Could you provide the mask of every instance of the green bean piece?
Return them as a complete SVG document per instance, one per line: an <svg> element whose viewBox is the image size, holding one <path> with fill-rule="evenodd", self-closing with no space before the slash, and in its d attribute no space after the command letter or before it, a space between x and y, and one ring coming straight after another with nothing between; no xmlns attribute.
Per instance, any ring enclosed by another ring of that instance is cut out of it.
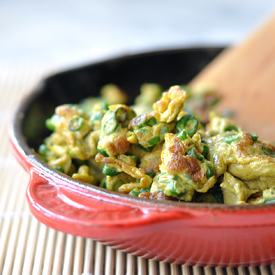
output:
<svg viewBox="0 0 275 275"><path fill-rule="evenodd" d="M207 169L206 175L208 179L209 178L213 176L214 176L215 172L213 168L210 164L206 163Z"/></svg>
<svg viewBox="0 0 275 275"><path fill-rule="evenodd" d="M147 175L151 177L152 178L154 178L156 174L156 172L154 170L150 169L149 169L144 173Z"/></svg>
<svg viewBox="0 0 275 275"><path fill-rule="evenodd" d="M129 155L135 162L136 164L137 162L137 156L135 155Z"/></svg>
<svg viewBox="0 0 275 275"><path fill-rule="evenodd" d="M78 117L71 119L69 122L69 124L68 129L73 132L76 131L80 130L84 123L84 121L82 117Z"/></svg>
<svg viewBox="0 0 275 275"><path fill-rule="evenodd" d="M106 134L110 134L114 132L117 128L119 124L118 123L115 117L112 117L108 120L107 120L103 126L103 130Z"/></svg>
<svg viewBox="0 0 275 275"><path fill-rule="evenodd" d="M183 116L178 122L176 127L179 132L183 130L184 129L186 129L188 135L190 136L194 135L197 130L199 125L199 121L196 118L196 117L190 114L186 114L188 115Z"/></svg>
<svg viewBox="0 0 275 275"><path fill-rule="evenodd" d="M106 151L105 149L102 149L98 147L97 148L98 153L99 153L105 157L108 157L109 156Z"/></svg>
<svg viewBox="0 0 275 275"><path fill-rule="evenodd" d="M150 192L150 189L148 188L141 188L139 191L140 193L145 192Z"/></svg>
<svg viewBox="0 0 275 275"><path fill-rule="evenodd" d="M140 144L138 144L138 147L147 152L151 152L153 148L154 147L150 147L148 148L144 147Z"/></svg>
<svg viewBox="0 0 275 275"><path fill-rule="evenodd" d="M161 141L160 138L161 137L155 137L151 139L148 141L149 146L153 146L157 144Z"/></svg>
<svg viewBox="0 0 275 275"><path fill-rule="evenodd" d="M101 121L104 115L104 114L99 111L98 111L94 113L92 117L92 122L97 121Z"/></svg>
<svg viewBox="0 0 275 275"><path fill-rule="evenodd" d="M160 131L160 136L164 136L167 132L168 134L168 130L166 125L163 125Z"/></svg>
<svg viewBox="0 0 275 275"><path fill-rule="evenodd" d="M236 126L232 125L229 126L224 128L224 132L230 131L234 131L238 132L238 128Z"/></svg>
<svg viewBox="0 0 275 275"><path fill-rule="evenodd" d="M102 173L106 175L106 176L110 176L113 177L120 173L117 169L118 168L112 167L111 167L107 164L105 164L103 168Z"/></svg>
<svg viewBox="0 0 275 275"><path fill-rule="evenodd" d="M264 154L270 157L275 157L275 152L270 148L265 146L261 146L261 150L262 150Z"/></svg>
<svg viewBox="0 0 275 275"><path fill-rule="evenodd" d="M157 119L154 117L150 117L147 121L147 125L152 127L152 126L157 124Z"/></svg>
<svg viewBox="0 0 275 275"><path fill-rule="evenodd" d="M275 203L275 199L265 199L263 203L267 204L271 203Z"/></svg>
<svg viewBox="0 0 275 275"><path fill-rule="evenodd" d="M126 121L127 117L127 110L122 107L120 107L116 109L114 114L116 119L118 123L122 123Z"/></svg>
<svg viewBox="0 0 275 275"><path fill-rule="evenodd" d="M188 139L187 138L187 131L184 129L180 131L176 136L182 140Z"/></svg>
<svg viewBox="0 0 275 275"><path fill-rule="evenodd" d="M61 117L56 114L55 113L52 117L46 120L46 127L50 130L54 132L57 124L60 122Z"/></svg>
<svg viewBox="0 0 275 275"><path fill-rule="evenodd" d="M101 110L108 110L108 104L104 101L102 101L102 103L100 107Z"/></svg>
<svg viewBox="0 0 275 275"><path fill-rule="evenodd" d="M251 133L252 138L255 143L258 139L258 134L254 133Z"/></svg>
<svg viewBox="0 0 275 275"><path fill-rule="evenodd" d="M44 144L42 144L39 146L38 153L42 156L46 156L47 152L49 152L49 148Z"/></svg>
<svg viewBox="0 0 275 275"><path fill-rule="evenodd" d="M231 143L239 139L239 136L235 134L226 134L228 135L224 135L223 137L226 143L230 144Z"/></svg>
<svg viewBox="0 0 275 275"><path fill-rule="evenodd" d="M197 149L193 148L189 150L186 154L191 156L201 161L205 158L199 153Z"/></svg>
<svg viewBox="0 0 275 275"><path fill-rule="evenodd" d="M137 188L134 189L128 194L132 196L137 196L138 197L140 193L139 189Z"/></svg>
<svg viewBox="0 0 275 275"><path fill-rule="evenodd" d="M61 173L65 173L65 171L63 167L59 166L54 166L52 167L58 171L63 172Z"/></svg>
<svg viewBox="0 0 275 275"><path fill-rule="evenodd" d="M130 109L127 114L127 119L130 120L132 120L135 116L136 118L136 112L132 109Z"/></svg>
<svg viewBox="0 0 275 275"><path fill-rule="evenodd" d="M141 114L139 115L133 119L133 126L137 127L141 127L144 126L144 125L146 121L146 114Z"/></svg>
<svg viewBox="0 0 275 275"><path fill-rule="evenodd" d="M177 181L173 180L170 184L170 192L173 196L178 197L179 197L187 193L189 191L185 189L184 191L180 191L180 192L178 191L180 187L179 185L178 187L179 183Z"/></svg>
<svg viewBox="0 0 275 275"><path fill-rule="evenodd" d="M203 150L202 154L206 159L209 154L209 147L205 144L203 144Z"/></svg>
<svg viewBox="0 0 275 275"><path fill-rule="evenodd" d="M107 186L106 181L105 179L104 181L100 187L105 188L106 190Z"/></svg>

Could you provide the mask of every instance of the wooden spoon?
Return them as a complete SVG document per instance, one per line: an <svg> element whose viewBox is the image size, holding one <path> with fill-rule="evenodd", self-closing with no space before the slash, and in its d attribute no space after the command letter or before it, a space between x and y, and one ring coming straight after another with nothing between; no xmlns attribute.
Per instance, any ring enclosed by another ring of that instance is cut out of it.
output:
<svg viewBox="0 0 275 275"><path fill-rule="evenodd" d="M234 112L233 120L236 121L236 125L241 126L243 130L257 133L260 139L275 142L275 15L262 25L247 39L239 45L226 49L199 74L190 83L191 88L196 89L203 85L210 85L214 86L222 97L222 101L218 108L219 111L230 109Z"/></svg>

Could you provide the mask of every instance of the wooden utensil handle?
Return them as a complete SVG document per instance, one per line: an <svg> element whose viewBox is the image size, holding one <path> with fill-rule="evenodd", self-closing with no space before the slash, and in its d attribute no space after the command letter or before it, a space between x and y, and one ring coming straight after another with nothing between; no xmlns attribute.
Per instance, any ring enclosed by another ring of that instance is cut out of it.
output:
<svg viewBox="0 0 275 275"><path fill-rule="evenodd" d="M275 100L275 14L245 41L237 46L227 49L212 62L196 77L190 82L190 86L194 89L202 85L213 85L223 98L218 110L221 111L227 109L232 109L235 115L234 119L238 125L242 126L243 130L255 132L259 134L260 139L271 141L275 141L275 108L274 104Z"/></svg>

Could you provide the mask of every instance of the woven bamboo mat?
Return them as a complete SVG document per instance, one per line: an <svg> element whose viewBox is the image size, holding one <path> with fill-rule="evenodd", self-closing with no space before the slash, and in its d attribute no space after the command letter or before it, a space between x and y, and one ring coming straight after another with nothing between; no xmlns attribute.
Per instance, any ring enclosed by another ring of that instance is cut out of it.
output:
<svg viewBox="0 0 275 275"><path fill-rule="evenodd" d="M7 134L7 123L11 117L12 111L24 95L28 94L41 77L48 74L52 69L39 66L14 70L0 68L0 134L1 138L0 149L0 173L1 177L0 186L0 274L27 275L31 274L36 275L57 275L61 274L68 275L86 275L93 274L98 275L102 274L109 275L148 275L239 275L268 275L275 274L275 265L267 266L241 268L228 268L192 267L185 265L168 264L133 256L113 249L95 241L58 232L38 222L30 213L25 198L25 192L29 177L17 162L10 151Z"/></svg>

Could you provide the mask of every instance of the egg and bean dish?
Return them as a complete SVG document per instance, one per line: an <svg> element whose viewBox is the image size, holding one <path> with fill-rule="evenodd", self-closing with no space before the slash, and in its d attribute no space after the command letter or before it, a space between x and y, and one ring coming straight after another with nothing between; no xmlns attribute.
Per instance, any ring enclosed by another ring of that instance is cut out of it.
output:
<svg viewBox="0 0 275 275"><path fill-rule="evenodd" d="M140 95L136 99L134 105L127 107L127 96L118 86L111 84L105 85L101 90L101 96L96 98L91 97L85 99L78 104L67 104L56 107L55 112L51 118L47 119L46 126L53 132L38 149L38 156L50 166L66 174L79 181L92 185L97 185L105 189L143 198L162 200L173 200L185 202L239 204L254 204L275 202L275 147L270 143L258 140L258 134L243 131L227 116L221 117L211 109L218 101L216 93L211 90L206 90L195 93L189 90L188 86L173 86L165 92L158 84L145 83L141 87Z"/></svg>

